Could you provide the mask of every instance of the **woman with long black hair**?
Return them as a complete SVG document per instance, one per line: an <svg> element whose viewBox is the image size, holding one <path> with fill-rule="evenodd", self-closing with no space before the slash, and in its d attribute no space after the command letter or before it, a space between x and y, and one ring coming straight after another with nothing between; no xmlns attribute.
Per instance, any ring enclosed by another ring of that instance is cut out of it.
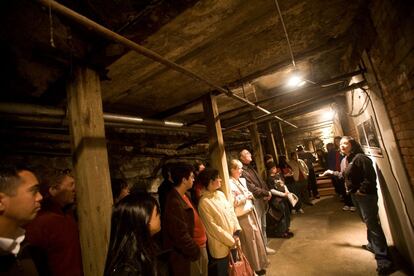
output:
<svg viewBox="0 0 414 276"><path fill-rule="evenodd" d="M160 220L160 212L158 204L154 198L147 194L130 194L125 197L114 206L111 222L111 229L110 240L106 262L105 271L104 276L145 276L158 275L157 266L156 247L152 239L153 235L160 231L161 227Z"/></svg>
<svg viewBox="0 0 414 276"><path fill-rule="evenodd" d="M353 202L360 214L362 219L367 227L367 234L368 244L362 247L374 253L377 263L377 272L381 275L387 275L395 269L389 256L388 248L385 236L381 227L378 216L378 200L376 182L376 174L371 159L365 155L359 143L349 136L343 136L340 142L340 150L346 157L345 169L341 172L329 170L325 171L323 175L335 175L345 180L345 184L346 192L350 194Z"/></svg>

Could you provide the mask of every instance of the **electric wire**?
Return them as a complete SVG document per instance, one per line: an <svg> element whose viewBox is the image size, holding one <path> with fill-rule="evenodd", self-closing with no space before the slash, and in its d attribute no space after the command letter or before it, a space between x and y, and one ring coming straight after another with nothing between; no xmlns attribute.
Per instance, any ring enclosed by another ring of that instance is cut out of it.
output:
<svg viewBox="0 0 414 276"><path fill-rule="evenodd" d="M283 28L286 38L292 61L292 62L294 69L296 69L296 65L292 49L290 41L286 28L282 15L279 5L278 0L276 0L274 1L279 15Z"/></svg>

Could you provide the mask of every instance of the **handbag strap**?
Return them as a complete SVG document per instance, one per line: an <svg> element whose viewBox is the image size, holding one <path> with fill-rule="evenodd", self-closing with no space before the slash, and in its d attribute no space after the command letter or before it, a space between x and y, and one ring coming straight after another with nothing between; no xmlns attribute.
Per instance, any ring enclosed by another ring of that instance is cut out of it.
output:
<svg viewBox="0 0 414 276"><path fill-rule="evenodd" d="M234 264L235 262L233 256L232 250L235 249L236 249L238 259L240 259L241 261L243 254L240 246L236 245L236 248L230 249L229 253L230 257L229 259L230 259L231 264Z"/></svg>
<svg viewBox="0 0 414 276"><path fill-rule="evenodd" d="M230 258L228 259L230 259L230 263L233 264L235 263L232 252L230 251L233 249L230 249L229 254Z"/></svg>
<svg viewBox="0 0 414 276"><path fill-rule="evenodd" d="M240 180L241 179L237 179L235 182L237 187L242 194L247 198L247 197L244 191L243 186Z"/></svg>

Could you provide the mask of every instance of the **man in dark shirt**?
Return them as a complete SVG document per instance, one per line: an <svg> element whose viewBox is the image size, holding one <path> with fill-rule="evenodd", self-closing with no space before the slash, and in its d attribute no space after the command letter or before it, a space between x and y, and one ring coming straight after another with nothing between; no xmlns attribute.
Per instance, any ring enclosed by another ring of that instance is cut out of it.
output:
<svg viewBox="0 0 414 276"><path fill-rule="evenodd" d="M0 168L0 275L17 275L21 276L28 275L38 275L37 271L28 250L28 247L25 240L25 231L22 227L30 221L34 219L37 213L40 209L40 203L42 196L39 192L39 184L35 175L30 171L26 169L8 168Z"/></svg>
<svg viewBox="0 0 414 276"><path fill-rule="evenodd" d="M250 191L254 195L255 199L254 204L259 218L261 223L261 228L263 235L265 243L267 244L266 224L266 215L268 208L268 203L272 196L272 195L268 188L266 183L262 180L258 173L251 165L252 159L252 155L248 150L244 149L239 154L239 158L243 165L242 177L246 179L247 186ZM276 252L273 249L266 247L267 254L273 254Z"/></svg>

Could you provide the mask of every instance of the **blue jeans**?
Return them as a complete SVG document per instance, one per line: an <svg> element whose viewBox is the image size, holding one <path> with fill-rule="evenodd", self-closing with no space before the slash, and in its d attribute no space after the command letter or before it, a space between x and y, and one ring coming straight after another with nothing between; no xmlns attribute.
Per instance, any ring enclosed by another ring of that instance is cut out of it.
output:
<svg viewBox="0 0 414 276"><path fill-rule="evenodd" d="M388 250L387 242L379 221L378 214L378 196L375 194L359 195L355 194L351 194L352 201L359 211L362 219L367 227L367 232L368 246L372 248L374 252L378 267L387 267L391 265L391 261L389 257Z"/></svg>

